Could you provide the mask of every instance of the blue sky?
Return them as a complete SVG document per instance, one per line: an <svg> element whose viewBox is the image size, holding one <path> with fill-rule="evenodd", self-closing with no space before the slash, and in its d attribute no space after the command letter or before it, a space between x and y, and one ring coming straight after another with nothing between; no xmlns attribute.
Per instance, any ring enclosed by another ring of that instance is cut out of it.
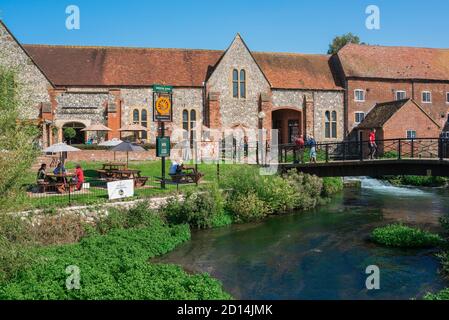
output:
<svg viewBox="0 0 449 320"><path fill-rule="evenodd" d="M368 1L362 0L213 0L73 0L0 0L0 17L22 43L125 46L222 49L227 47L236 33L240 32L250 48L255 51L271 51L317 53L325 53L331 40L337 35L348 32L352 32L360 36L363 41L371 44L392 45L402 45L426 47L449 47L449 0L372 0ZM79 6L81 13L81 29L69 31L65 27L66 14L64 9L71 4ZM380 9L381 30L368 30L365 26L365 8L371 4L377 5Z"/></svg>

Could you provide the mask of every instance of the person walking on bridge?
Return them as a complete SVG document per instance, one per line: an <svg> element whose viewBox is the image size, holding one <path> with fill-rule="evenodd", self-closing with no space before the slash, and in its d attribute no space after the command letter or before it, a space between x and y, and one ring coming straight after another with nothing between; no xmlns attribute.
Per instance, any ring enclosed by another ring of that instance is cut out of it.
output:
<svg viewBox="0 0 449 320"><path fill-rule="evenodd" d="M299 158L299 163L304 163L304 154L305 144L304 140L303 135L298 135L295 140L295 144L298 150ZM295 162L297 162L296 159Z"/></svg>
<svg viewBox="0 0 449 320"><path fill-rule="evenodd" d="M307 139L307 144L309 148L310 146L310 163L316 163L317 161L317 150L316 152L317 143L313 136L311 135L310 134L308 141Z"/></svg>
<svg viewBox="0 0 449 320"><path fill-rule="evenodd" d="M377 152L376 135L376 129L372 129L369 135L369 143L370 151L369 156L371 160L375 158Z"/></svg>

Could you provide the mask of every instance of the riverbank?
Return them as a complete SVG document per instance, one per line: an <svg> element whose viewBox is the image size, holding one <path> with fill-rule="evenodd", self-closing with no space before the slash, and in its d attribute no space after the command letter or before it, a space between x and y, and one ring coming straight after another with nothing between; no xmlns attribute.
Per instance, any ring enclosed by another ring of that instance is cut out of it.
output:
<svg viewBox="0 0 449 320"><path fill-rule="evenodd" d="M242 171L241 167L221 181L219 185L209 185L196 191L187 191L183 200L173 196L159 211L151 208L144 202L127 209L110 209L109 214L97 217L90 225L78 215L49 216L32 225L13 215L2 215L0 223L0 284L0 299L228 299L232 297L223 290L220 282L203 273L189 275L176 265L148 263L149 259L166 254L190 239L190 229L200 229L213 228L240 222L258 221L272 215L300 208L306 210L314 207L340 189L339 179L328 179L324 181L318 178L291 172L287 177L272 176L260 177L257 168L249 167ZM76 275L80 276L77 284Z"/></svg>

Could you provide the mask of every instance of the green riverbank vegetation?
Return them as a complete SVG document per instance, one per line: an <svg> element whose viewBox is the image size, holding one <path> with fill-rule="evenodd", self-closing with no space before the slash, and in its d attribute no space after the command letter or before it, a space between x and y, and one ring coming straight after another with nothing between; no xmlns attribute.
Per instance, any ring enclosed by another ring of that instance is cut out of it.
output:
<svg viewBox="0 0 449 320"><path fill-rule="evenodd" d="M257 221L273 214L280 214L294 210L308 210L319 204L322 198L337 190L337 181L325 180L291 171L284 176L260 176L257 168L248 166L224 177L219 184L210 184L194 191L188 190L181 201L178 196L170 198L166 204L157 210L150 209L145 201L130 209L113 209L107 216L100 218L93 224L88 224L76 215L46 216L37 224L31 225L28 221L2 213L0 221L0 299L81 299L85 300L106 299L232 299L224 290L221 283L206 274L188 274L176 265L152 263L150 259L170 252L178 245L190 239L190 229L201 229L218 227L234 223ZM67 280L75 270L79 270L79 289L68 289Z"/></svg>
<svg viewBox="0 0 449 320"><path fill-rule="evenodd" d="M444 244L444 239L440 236L427 231L411 227L399 223L397 224L393 224L377 228L372 232L371 239L376 243L390 247L411 248L422 248L435 247Z"/></svg>

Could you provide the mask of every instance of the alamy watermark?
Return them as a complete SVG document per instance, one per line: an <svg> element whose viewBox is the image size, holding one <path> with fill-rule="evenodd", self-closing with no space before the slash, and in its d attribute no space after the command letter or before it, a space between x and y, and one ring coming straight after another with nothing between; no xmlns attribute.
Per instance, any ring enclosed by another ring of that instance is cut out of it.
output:
<svg viewBox="0 0 449 320"><path fill-rule="evenodd" d="M66 279L66 286L67 290L78 290L81 288L80 284L81 276L81 272L79 267L74 265L70 265L65 269L65 273L69 275Z"/></svg>
<svg viewBox="0 0 449 320"><path fill-rule="evenodd" d="M370 265L366 268L365 273L369 275L366 280L365 285L366 285L366 289L371 290L380 290L380 270L378 266L374 265Z"/></svg>
<svg viewBox="0 0 449 320"><path fill-rule="evenodd" d="M66 28L69 30L80 30L80 10L78 6L74 5L70 5L66 7L65 13L68 15L66 19Z"/></svg>
<svg viewBox="0 0 449 320"><path fill-rule="evenodd" d="M380 30L381 25L380 22L380 9L378 6L374 5L370 5L366 8L365 12L368 16L365 21L365 25L368 30Z"/></svg>

